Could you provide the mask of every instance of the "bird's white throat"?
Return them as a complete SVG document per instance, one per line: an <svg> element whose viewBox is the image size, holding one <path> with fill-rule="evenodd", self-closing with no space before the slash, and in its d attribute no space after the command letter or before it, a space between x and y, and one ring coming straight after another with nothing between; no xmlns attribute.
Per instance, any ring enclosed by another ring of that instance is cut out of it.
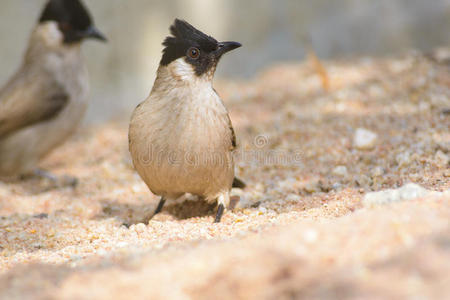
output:
<svg viewBox="0 0 450 300"><path fill-rule="evenodd" d="M196 73L194 66L186 62L185 58L180 58L175 60L166 66L161 66L158 70L157 79L164 80L165 83L167 80L178 85L189 85L208 86L212 86L213 72L207 72L199 77Z"/></svg>
<svg viewBox="0 0 450 300"><path fill-rule="evenodd" d="M42 61L42 57L49 57L53 60L69 59L70 60L77 60L81 59L81 43L75 43L67 45L64 44L64 35L60 30L57 23L52 21L48 21L38 25L36 27L31 35L27 51L25 57L26 62L38 61Z"/></svg>
<svg viewBox="0 0 450 300"><path fill-rule="evenodd" d="M36 28L34 33L33 34L34 37L40 40L45 43L47 47L51 48L60 47L63 43L64 38L63 33L59 30L57 22L49 21L42 24L39 24Z"/></svg>

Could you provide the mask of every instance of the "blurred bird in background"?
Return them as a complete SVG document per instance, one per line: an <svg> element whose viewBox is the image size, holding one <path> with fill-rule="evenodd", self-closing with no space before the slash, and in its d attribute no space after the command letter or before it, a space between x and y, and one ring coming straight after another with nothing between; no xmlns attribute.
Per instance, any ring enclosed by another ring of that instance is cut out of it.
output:
<svg viewBox="0 0 450 300"><path fill-rule="evenodd" d="M38 163L56 147L62 144L76 130L82 119L88 105L89 83L88 75L84 60L81 54L81 43L86 39L96 39L102 41L107 40L96 28L88 10L79 0L50 0L46 5L36 26L31 35L28 47L22 65L17 72L0 91L0 177L11 177L37 175L56 180L50 173L37 169Z"/></svg>
<svg viewBox="0 0 450 300"><path fill-rule="evenodd" d="M129 131L129 147L135 168L150 190L161 198L155 214L161 211L166 201L175 201L186 193L196 195L211 203L217 201L218 209L215 222L220 222L223 213L230 201L229 193L233 185L243 187L244 183L234 177L234 165L232 153L236 146L236 138L228 112L211 84L219 61L224 54L242 46L236 42L220 42L196 29L186 22L177 19L170 29L172 36L166 38L163 44L165 47L152 91L149 97L137 107L132 116Z"/></svg>

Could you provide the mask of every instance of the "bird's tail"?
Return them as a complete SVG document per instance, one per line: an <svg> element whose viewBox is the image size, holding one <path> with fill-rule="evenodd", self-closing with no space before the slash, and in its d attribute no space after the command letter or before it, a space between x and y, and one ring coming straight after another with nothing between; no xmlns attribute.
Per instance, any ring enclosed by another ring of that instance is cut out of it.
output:
<svg viewBox="0 0 450 300"><path fill-rule="evenodd" d="M233 181L232 187L235 188L243 189L247 186L246 183L239 179L240 178L235 177Z"/></svg>

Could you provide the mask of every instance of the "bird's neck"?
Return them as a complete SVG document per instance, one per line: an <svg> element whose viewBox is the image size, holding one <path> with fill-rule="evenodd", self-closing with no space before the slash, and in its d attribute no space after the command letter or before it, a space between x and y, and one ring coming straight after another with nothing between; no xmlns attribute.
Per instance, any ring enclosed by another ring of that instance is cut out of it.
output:
<svg viewBox="0 0 450 300"><path fill-rule="evenodd" d="M193 66L188 63L182 58L180 58L165 66L162 65L158 68L157 75L153 89L155 91L162 92L165 90L169 92L174 89L186 89L205 90L203 89L213 90L212 84L213 74L210 73L199 76L195 73Z"/></svg>
<svg viewBox="0 0 450 300"><path fill-rule="evenodd" d="M25 61L28 63L38 60L42 60L42 57L48 55L54 55L66 57L67 56L81 56L81 43L76 43L68 45L63 43L64 37L62 33L59 29L57 23L53 22L46 22L36 26L31 35L27 51L25 55Z"/></svg>

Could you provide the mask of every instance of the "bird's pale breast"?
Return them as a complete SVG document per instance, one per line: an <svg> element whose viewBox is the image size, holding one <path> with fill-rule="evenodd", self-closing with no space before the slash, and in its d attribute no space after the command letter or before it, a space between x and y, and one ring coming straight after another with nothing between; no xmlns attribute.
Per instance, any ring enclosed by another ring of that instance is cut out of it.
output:
<svg viewBox="0 0 450 300"><path fill-rule="evenodd" d="M154 91L150 97L135 110L130 127L130 149L136 169L153 193L174 198L186 193L196 194L214 200L219 193L230 190L234 174L234 169L232 155L232 135L228 113L222 102L211 86L206 85L196 88L173 90L167 93Z"/></svg>

